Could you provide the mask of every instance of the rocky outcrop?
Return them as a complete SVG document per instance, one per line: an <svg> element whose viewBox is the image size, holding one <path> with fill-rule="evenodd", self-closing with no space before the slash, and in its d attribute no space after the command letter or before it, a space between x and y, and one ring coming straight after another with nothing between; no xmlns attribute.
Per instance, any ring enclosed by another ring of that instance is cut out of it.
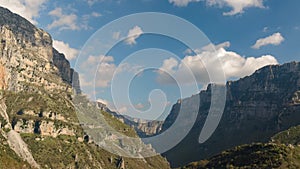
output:
<svg viewBox="0 0 300 169"><path fill-rule="evenodd" d="M155 135L161 131L162 129L163 121L135 121L132 123L134 123L133 125L135 129L138 133L139 135L143 137Z"/></svg>
<svg viewBox="0 0 300 169"><path fill-rule="evenodd" d="M5 104L5 103L2 92L1 94L0 92L0 118L2 119L0 123L0 135L7 139L7 142L9 146L19 157L25 161L26 161L34 168L40 168L39 163L38 165L28 148L27 145L22 139L20 135L20 134L13 130L12 131L12 126L10 122L9 117L6 111L7 108ZM3 128L4 129L9 132L3 132ZM3 144L3 142L0 143Z"/></svg>
<svg viewBox="0 0 300 169"><path fill-rule="evenodd" d="M66 59L64 54L60 53L55 49L53 47L53 64L58 68L60 76L63 80L63 81L72 86L77 94L80 94L81 92L79 78L78 74L74 69L70 68L70 64L68 60Z"/></svg>
<svg viewBox="0 0 300 169"><path fill-rule="evenodd" d="M45 121L47 120L40 121L28 120L20 119L13 124L13 130L19 133L24 133L39 134L42 136L50 136L55 138L56 137L60 135L76 136L75 135L75 131L67 126L65 125L56 125L57 122L53 121Z"/></svg>
<svg viewBox="0 0 300 169"><path fill-rule="evenodd" d="M23 140L20 135L20 134L13 130L7 133L7 135L8 143L12 150L14 150L22 159L26 161L34 168L40 168L40 165L38 164L37 163L33 157L27 145Z"/></svg>
<svg viewBox="0 0 300 169"><path fill-rule="evenodd" d="M201 92L193 97L200 97L200 105L198 115L196 122L186 138L177 146L165 154L168 159L171 163L173 167L181 166L192 161L197 161L204 158L207 158L224 150L243 144L247 144L253 142L267 142L276 133L287 129L293 126L300 124L300 107L299 102L300 80L300 62L293 62L282 65L267 66L257 71L252 75L241 79L237 81L231 81L226 84L227 92L227 96L226 104L222 119L217 129L209 140L202 144L198 143L199 134L207 117L211 102L211 85L209 85L207 90ZM178 114L181 103L179 102L173 106L173 109L163 125L163 131L167 129L175 120ZM195 98L191 98L183 99L193 105ZM188 121L182 121L182 123L188 123Z"/></svg>
<svg viewBox="0 0 300 169"><path fill-rule="evenodd" d="M26 20L4 8L0 7L0 75L1 79L0 84L0 88L3 89L15 91L34 91L39 90L39 87L51 91L55 90L72 91L70 86L74 81L77 92L80 91L78 76L74 70L70 68L70 64L66 59L63 54L59 54L52 46L52 40L50 35L46 32L36 27Z"/></svg>

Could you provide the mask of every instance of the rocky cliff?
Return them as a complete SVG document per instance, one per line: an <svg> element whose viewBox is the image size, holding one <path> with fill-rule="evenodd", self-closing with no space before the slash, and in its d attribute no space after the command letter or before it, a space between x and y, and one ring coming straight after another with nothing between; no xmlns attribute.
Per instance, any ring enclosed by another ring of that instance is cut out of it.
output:
<svg viewBox="0 0 300 169"><path fill-rule="evenodd" d="M76 93L79 94L81 93L79 77L78 73L74 70L75 69L70 68L70 64L68 60L65 58L64 54L60 53L55 49L53 47L53 64L58 68L59 74L63 81L70 85L74 88Z"/></svg>
<svg viewBox="0 0 300 169"><path fill-rule="evenodd" d="M0 88L5 90L16 91L33 90L38 89L35 87L41 87L47 90L71 90L70 86L74 81L78 93L80 90L78 76L74 70L70 68L70 64L66 59L63 54L58 53L52 46L52 37L46 32L37 28L29 22L21 17L8 11L7 9L1 8L0 13L0 72L1 79Z"/></svg>
<svg viewBox="0 0 300 169"><path fill-rule="evenodd" d="M72 84L76 84L75 92L80 93L80 89L78 75L70 66L69 61L61 54L52 47L52 40L50 35L46 32L37 28L28 21L6 9L0 7L0 80L1 78L0 88L5 92L1 94L5 98L8 109L8 113L10 120L12 129L21 133L35 133L38 131L43 135L49 135L53 136L62 133L69 135L75 135L73 130L63 125L59 129L53 125L55 120L63 123L75 121L75 117L70 117L60 114L64 107L70 107L70 103L68 103L68 95L73 93ZM61 97L57 97L57 101L61 101L67 106L60 104L60 110L58 108L53 112L54 105L51 109L47 104L50 104L51 100L47 100L47 94L51 94L62 93ZM38 121L37 118L44 118ZM38 107L42 105L46 108ZM36 117L34 118L27 118L29 117Z"/></svg>
<svg viewBox="0 0 300 169"><path fill-rule="evenodd" d="M158 133L162 130L162 126L164 122L162 121L143 121L135 120L132 122L134 122L133 126L134 126L136 130L141 137L145 137L153 135L156 135Z"/></svg>
<svg viewBox="0 0 300 169"><path fill-rule="evenodd" d="M226 86L227 90L227 101L222 119L217 129L210 139L202 144L198 143L199 134L207 117L210 106L211 92L211 84L206 91L203 91L193 97L200 97L200 104L198 116L195 124L186 138L178 145L168 152L164 154L173 166L181 166L190 162L209 157L222 151L240 145L255 142L266 142L276 133L287 129L292 126L300 124L300 106L299 102L300 80L300 62L292 62L283 65L267 66L257 71L252 75L241 79L237 81L228 82ZM172 107L173 108L170 114L167 118L163 126L163 130L169 127L174 121L178 114L180 106L180 101ZM195 99L192 97L184 100L188 102L193 103Z"/></svg>
<svg viewBox="0 0 300 169"><path fill-rule="evenodd" d="M143 137L147 137L155 135L161 132L164 121L151 121L138 119L127 117L116 115L115 116L116 118L117 116L119 120L124 123L128 125L133 127L139 136L145 138Z"/></svg>

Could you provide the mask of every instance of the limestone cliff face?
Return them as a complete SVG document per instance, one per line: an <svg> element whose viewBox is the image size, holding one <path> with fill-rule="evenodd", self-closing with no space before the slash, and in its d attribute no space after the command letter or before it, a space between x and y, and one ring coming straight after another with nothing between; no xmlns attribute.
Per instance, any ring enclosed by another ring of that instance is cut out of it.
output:
<svg viewBox="0 0 300 169"><path fill-rule="evenodd" d="M161 131L163 123L163 121L137 121L135 125L134 126L141 137L142 136L148 136L155 135Z"/></svg>
<svg viewBox="0 0 300 169"><path fill-rule="evenodd" d="M20 133L40 134L42 136L47 136L56 137L60 135L62 135L75 136L76 132L76 131L69 126L66 124L68 124L68 120L66 120L64 116L55 112L48 111L40 112L38 115L35 111L31 110L25 110L21 112L19 110L18 114L20 115L33 117L37 118L39 117L43 119L39 120L32 120L35 118L29 119L18 119L14 118L12 121L12 129L17 132Z"/></svg>
<svg viewBox="0 0 300 169"><path fill-rule="evenodd" d="M79 80L72 77L78 77L74 71L70 68L70 64L65 58L63 54L59 54L52 46L52 40L50 35L46 32L37 28L28 21L17 15L12 13L6 9L0 7L0 75L1 79L0 84L0 88L3 89L15 91L29 91L36 90L40 87L50 91L55 90L71 90L70 86L74 80L79 88Z"/></svg>
<svg viewBox="0 0 300 169"><path fill-rule="evenodd" d="M127 118L123 116L119 116L119 118L119 120L128 125L133 127L137 133L140 137L146 137L155 135L161 132L164 121L159 121L153 120L155 121L144 120L138 119L134 119L127 117ZM118 117L118 116L114 116L117 117Z"/></svg>
<svg viewBox="0 0 300 169"><path fill-rule="evenodd" d="M205 91L200 92L199 94L184 100L192 105L195 100L194 97L200 97L200 104L198 116L195 124L188 135L180 144L170 151L165 154L173 166L183 165L190 162L209 157L222 151L240 145L255 142L267 142L276 133L287 129L293 126L300 124L300 64L299 62L293 62L282 65L267 66L257 71L252 75L239 80L227 83L227 101L222 119L217 129L210 139L202 145L198 143L199 134L204 124L210 107L211 93L211 86ZM178 114L181 103L179 102L173 106L173 109L163 125L163 130L167 129L174 121ZM184 121L181 123L189 123Z"/></svg>
<svg viewBox="0 0 300 169"><path fill-rule="evenodd" d="M72 87L76 90L74 91L78 94L82 93L81 92L79 79L79 75L78 74L74 69L70 68L70 64L68 60L65 58L64 54L60 53L55 49L53 47L53 64L58 68L60 76L65 83L72 85Z"/></svg>
<svg viewBox="0 0 300 169"><path fill-rule="evenodd" d="M72 86L77 93L80 93L80 85L78 75L70 66L69 62L64 55L55 50L52 45L52 38L48 33L38 28L37 28L25 19L15 14L4 8L0 7L0 89L16 93L20 92L35 93L36 96L40 96L36 93L43 95L53 92L55 93L60 92L69 93L73 92ZM10 113L10 119L5 119L7 122L12 123L12 128L19 133L34 133L38 132L43 135L56 136L61 134L74 135L75 132L64 125L57 126L53 125L59 121L65 123L73 121L75 119L66 119L63 110L57 111L52 114L51 110L35 110L36 108L43 109L38 107L30 106L35 104L40 100L34 100L33 95L26 101L7 101L8 107L13 107ZM50 102L44 101L41 106L48 107L46 106ZM15 97L8 94L5 100ZM25 98L25 94L20 96ZM23 110L24 106L28 109ZM51 117L48 115L51 111Z"/></svg>

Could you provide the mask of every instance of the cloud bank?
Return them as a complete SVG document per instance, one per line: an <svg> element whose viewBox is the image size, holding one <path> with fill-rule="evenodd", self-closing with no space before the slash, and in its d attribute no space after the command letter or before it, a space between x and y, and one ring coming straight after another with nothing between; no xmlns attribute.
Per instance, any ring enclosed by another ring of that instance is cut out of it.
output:
<svg viewBox="0 0 300 169"><path fill-rule="evenodd" d="M211 83L210 76L222 76L218 74L208 74L206 67L215 72L219 72L223 71L227 80L241 78L250 75L259 69L267 65L271 65L278 64L277 60L273 56L269 55L264 55L256 58L254 57L244 57L235 52L225 50L225 47L228 47L230 43L226 42L216 46L211 44L201 49L196 52L197 54L193 56L186 56L181 60L179 61L173 58L166 59L163 63L158 72L158 82L162 84L171 84L178 83L172 79L175 79L180 82L185 83L193 83L194 81L189 74L193 73L196 81L200 84L206 84ZM218 67L219 63L221 63L222 68ZM215 51L212 47L215 47ZM174 78L169 78L171 76Z"/></svg>

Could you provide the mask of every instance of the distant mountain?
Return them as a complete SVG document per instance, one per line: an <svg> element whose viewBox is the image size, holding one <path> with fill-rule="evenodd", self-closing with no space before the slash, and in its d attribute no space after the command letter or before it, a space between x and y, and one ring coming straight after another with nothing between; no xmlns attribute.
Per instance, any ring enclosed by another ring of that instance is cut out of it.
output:
<svg viewBox="0 0 300 169"><path fill-rule="evenodd" d="M104 150L96 144L94 138L87 134L83 127L87 127L78 118L78 114L74 106L75 101L83 107L89 110L93 109L96 114L102 117L109 122L111 126L126 136L137 137L136 132L129 126L122 123L105 112L100 110L81 94L79 78L77 73L70 67L70 63L66 60L65 56L53 48L51 36L46 32L36 27L26 20L4 8L0 7L0 168L14 168L18 169L35 168L147 168L170 168L168 162L160 156L136 159L121 157ZM110 132L104 129L102 134L117 148L122 149L122 142L118 138L110 137Z"/></svg>
<svg viewBox="0 0 300 169"><path fill-rule="evenodd" d="M124 123L134 128L138 135L143 138L146 137L152 136L161 132L164 121L155 121L143 120L134 118L124 115L122 115L116 112L112 111L104 104L101 102L97 101L93 104L97 105L98 108L109 113L114 117L123 123Z"/></svg>
<svg viewBox="0 0 300 169"><path fill-rule="evenodd" d="M211 89L212 85L209 85L207 90L199 93L199 94L184 100L192 105L196 97L200 97L200 104L198 116L195 124L189 134L175 147L164 154L173 167L178 167L183 166L193 161L198 161L202 159L206 159L223 151L239 145L248 144L255 142L268 142L272 136L279 132L300 124L300 62L293 62L281 65L267 66L257 71L253 74L237 81L231 81L226 84L227 92L227 98L224 113L221 121L217 129L209 140L202 144L198 143L199 135L206 119L211 102ZM171 112L164 123L162 129L164 131L173 124L178 114L181 102L177 102L173 107ZM181 123L189 123L187 120Z"/></svg>

